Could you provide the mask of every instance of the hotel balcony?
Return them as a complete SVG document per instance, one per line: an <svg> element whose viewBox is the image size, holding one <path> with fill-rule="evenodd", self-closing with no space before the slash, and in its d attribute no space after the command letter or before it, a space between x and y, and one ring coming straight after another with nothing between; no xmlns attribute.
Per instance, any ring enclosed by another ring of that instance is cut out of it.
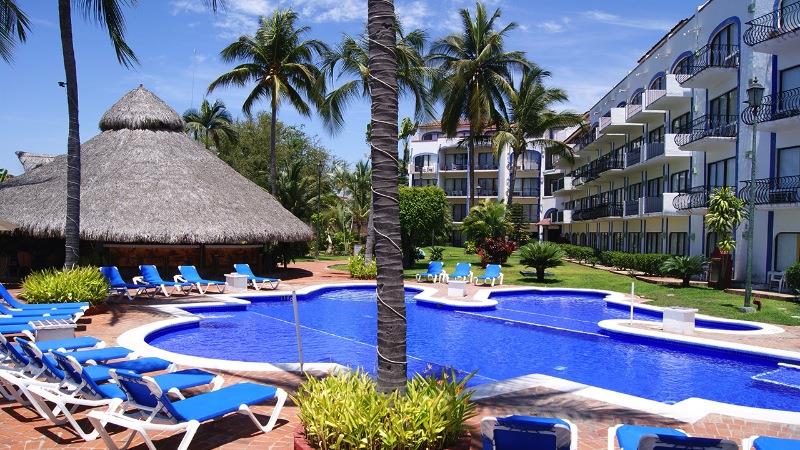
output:
<svg viewBox="0 0 800 450"><path fill-rule="evenodd" d="M551 191L554 196L557 193L564 193L578 190L579 188L573 185L573 177L569 176L565 176L557 180L553 180L551 184Z"/></svg>
<svg viewBox="0 0 800 450"><path fill-rule="evenodd" d="M540 188L528 188L526 189L514 189L513 192L514 197L530 198L531 197L539 197L540 192Z"/></svg>
<svg viewBox="0 0 800 450"><path fill-rule="evenodd" d="M475 187L475 197L498 197L498 188L485 188L479 185Z"/></svg>
<svg viewBox="0 0 800 450"><path fill-rule="evenodd" d="M626 120L628 123L645 124L659 119L663 119L665 112L664 110L656 110L648 107L642 104L629 104L625 106L626 114ZM644 98L648 91L642 97L644 102Z"/></svg>
<svg viewBox="0 0 800 450"><path fill-rule="evenodd" d="M735 144L737 138L738 120L738 116L732 115L706 115L693 120L691 124L679 134L674 135L674 143L683 151L704 151L709 152L728 148Z"/></svg>
<svg viewBox="0 0 800 450"><path fill-rule="evenodd" d="M785 91L764 97L761 106L757 108L747 107L742 114L742 119L746 124L751 125L757 122L759 131L776 132L794 130L800 127L800 88L795 88Z"/></svg>
<svg viewBox="0 0 800 450"><path fill-rule="evenodd" d="M412 186L415 187L436 186L437 186L437 180L435 179L423 179L425 180L414 179L412 182Z"/></svg>
<svg viewBox="0 0 800 450"><path fill-rule="evenodd" d="M468 167L467 164L451 163L443 163L439 166L441 171L450 172L466 172Z"/></svg>
<svg viewBox="0 0 800 450"><path fill-rule="evenodd" d="M719 85L727 80L735 79L738 72L740 52L738 45L713 45L709 44L696 51L691 57L691 61L687 73L677 73L677 80L683 88L707 88Z"/></svg>
<svg viewBox="0 0 800 450"><path fill-rule="evenodd" d="M423 166L415 165L413 166L412 167L412 173L417 174L435 174L437 169L436 170L436 166Z"/></svg>
<svg viewBox="0 0 800 450"><path fill-rule="evenodd" d="M640 210L642 215L667 215L679 213L680 211L675 207L674 202L676 197L682 194L676 193L662 193L662 196L652 197L644 197L640 198Z"/></svg>
<svg viewBox="0 0 800 450"><path fill-rule="evenodd" d="M685 109L689 107L691 103L692 94L691 89L682 87L676 78L676 74L667 74L665 78L665 83L666 89L662 90L647 90L644 95L644 107L649 110L662 110Z"/></svg>
<svg viewBox="0 0 800 450"><path fill-rule="evenodd" d="M474 167L476 171L485 171L498 170L499 166L497 162L492 162L488 163L476 163Z"/></svg>
<svg viewBox="0 0 800 450"><path fill-rule="evenodd" d="M572 223L572 210L565 210L563 211L557 211L554 217L551 222L553 224L568 224Z"/></svg>
<svg viewBox="0 0 800 450"><path fill-rule="evenodd" d="M677 194L673 200L673 206L675 210L681 211L700 210L696 213L702 213L708 206L711 189L704 186L697 186L690 189L686 192Z"/></svg>
<svg viewBox="0 0 800 450"><path fill-rule="evenodd" d="M598 138L603 137L604 135L625 134L644 128L642 123L631 123L627 121L627 115L626 108L622 107L610 109L609 115L600 117L597 130Z"/></svg>
<svg viewBox="0 0 800 450"><path fill-rule="evenodd" d="M593 220L601 218L616 217L623 217L623 203L606 203L585 209L578 210L574 210L572 214L572 221L578 221Z"/></svg>
<svg viewBox="0 0 800 450"><path fill-rule="evenodd" d="M634 200L626 200L624 203L624 215L626 218L631 217L637 217L641 214L640 207L640 202L638 198Z"/></svg>
<svg viewBox="0 0 800 450"><path fill-rule="evenodd" d="M574 149L577 152L584 149L593 144L596 139L597 135L596 128L592 128L587 131L576 141Z"/></svg>
<svg viewBox="0 0 800 450"><path fill-rule="evenodd" d="M591 182L599 178L604 173L613 170L621 170L626 168L624 158L616 158L611 154L607 154L595 160L574 170L569 175L574 178L573 183L576 186Z"/></svg>
<svg viewBox="0 0 800 450"><path fill-rule="evenodd" d="M467 193L465 190L451 189L447 189L447 188L443 190L445 190L446 196L451 197L467 197Z"/></svg>
<svg viewBox="0 0 800 450"><path fill-rule="evenodd" d="M795 208L800 200L800 176L788 176L782 177L755 180L754 197L756 205L766 205L772 207L776 207L782 205L791 205ZM750 180L742 182L745 185L740 189L738 194L739 198L746 202L750 202Z"/></svg>
<svg viewBox="0 0 800 450"><path fill-rule="evenodd" d="M641 162L643 167L652 164L659 164L664 162L668 159L675 158L691 158L691 153L681 150L675 142L676 134L665 134L663 142L652 142L642 144L641 153Z"/></svg>
<svg viewBox="0 0 800 450"><path fill-rule="evenodd" d="M800 44L800 3L793 3L747 22L749 26L743 35L743 39L754 51L771 54L776 54L794 51Z"/></svg>

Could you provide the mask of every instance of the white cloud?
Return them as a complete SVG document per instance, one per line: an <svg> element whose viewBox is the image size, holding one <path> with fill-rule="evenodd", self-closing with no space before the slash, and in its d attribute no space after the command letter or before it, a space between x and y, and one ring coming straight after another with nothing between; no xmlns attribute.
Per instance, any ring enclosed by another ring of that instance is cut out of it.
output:
<svg viewBox="0 0 800 450"><path fill-rule="evenodd" d="M648 19L628 18L624 18L615 14L610 13L598 10L591 10L583 13L583 17L591 21L629 28L633 28L649 30L653 30L668 31L674 24L666 20Z"/></svg>
<svg viewBox="0 0 800 450"><path fill-rule="evenodd" d="M427 28L429 24L428 20L430 13L428 6L425 2L416 0L406 4L398 4L397 9L402 23L406 30L410 30L418 28Z"/></svg>
<svg viewBox="0 0 800 450"><path fill-rule="evenodd" d="M566 30L571 20L567 17L556 20L548 20L538 24L538 27L545 32L550 33L560 33Z"/></svg>

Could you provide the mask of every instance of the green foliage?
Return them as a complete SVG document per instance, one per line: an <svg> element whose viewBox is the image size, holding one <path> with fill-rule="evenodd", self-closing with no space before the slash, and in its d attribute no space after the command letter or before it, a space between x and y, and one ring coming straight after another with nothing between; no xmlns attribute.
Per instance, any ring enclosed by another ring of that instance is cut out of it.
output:
<svg viewBox="0 0 800 450"><path fill-rule="evenodd" d="M591 258L595 257L595 251L592 247L581 246L570 244L559 244L564 251L567 257L571 259L575 260L579 262L587 262Z"/></svg>
<svg viewBox="0 0 800 450"><path fill-rule="evenodd" d="M716 190L711 195L709 199L709 205L707 213L705 217L705 223L710 232L716 232L718 239L717 246L721 253L731 253L735 248L735 243L733 231L743 219L744 215L744 203L741 199L737 198L732 188L728 187L723 187Z"/></svg>
<svg viewBox="0 0 800 450"><path fill-rule="evenodd" d="M599 262L603 265L616 268L620 270L627 270L631 272L642 272L648 275L652 275L656 276L664 273L662 268L665 262L673 256L666 254L652 254L630 253L618 251L605 251L600 253Z"/></svg>
<svg viewBox="0 0 800 450"><path fill-rule="evenodd" d="M351 278L358 279L375 279L377 276L377 268L375 258L369 264L365 264L364 256L360 254L349 257L347 267L350 274Z"/></svg>
<svg viewBox="0 0 800 450"><path fill-rule="evenodd" d="M7 169L1 168L0 169L0 183L1 183L6 180L7 176L8 178L8 173Z"/></svg>
<svg viewBox="0 0 800 450"><path fill-rule="evenodd" d="M443 190L435 186L415 187L400 186L399 191L399 211L404 259L404 266L408 267L413 263L415 247L426 244L434 244L437 239L445 237L451 224L450 213L450 205Z"/></svg>
<svg viewBox="0 0 800 450"><path fill-rule="evenodd" d="M476 254L477 252L477 247L474 241L466 241L464 244L464 250L465 254Z"/></svg>
<svg viewBox="0 0 800 450"><path fill-rule="evenodd" d="M195 108L191 108L184 112L183 117L186 126L186 130L193 139L202 141L207 149L213 144L215 149L219 149L221 141L224 138L231 142L235 143L237 139L236 131L233 126L233 120L231 114L226 108L225 104L220 100L216 100L212 106L207 99L204 99L199 110Z"/></svg>
<svg viewBox="0 0 800 450"><path fill-rule="evenodd" d="M800 262L796 262L787 268L785 272L786 282L787 286L794 292L800 292Z"/></svg>
<svg viewBox="0 0 800 450"><path fill-rule="evenodd" d="M29 303L55 303L88 302L94 305L104 302L107 297L109 285L107 281L96 267L76 267L78 268L61 270L49 269L32 273L23 280L21 296Z"/></svg>
<svg viewBox="0 0 800 450"><path fill-rule="evenodd" d="M516 248L516 244L514 242L503 237L496 238L490 237L483 241L477 250L477 254L481 257L481 265L485 266L488 264L504 264Z"/></svg>
<svg viewBox="0 0 800 450"><path fill-rule="evenodd" d="M529 221L525 219L524 214L523 205L518 203L513 203L508 208L509 221L510 221L512 229L511 238L519 246L525 245L531 237L526 230L530 223Z"/></svg>
<svg viewBox="0 0 800 450"><path fill-rule="evenodd" d="M430 261L441 261L444 251L444 247L437 246L433 246L431 247L430 248Z"/></svg>
<svg viewBox="0 0 800 450"><path fill-rule="evenodd" d="M469 214L465 217L463 225L463 233L466 239L474 242L480 247L482 242L489 238L505 238L512 230L505 204L495 202L488 200L484 200L470 210Z"/></svg>
<svg viewBox="0 0 800 450"><path fill-rule="evenodd" d="M519 253L521 264L536 269L538 281L543 281L545 277L545 269L563 265L565 253L563 249L556 243L545 241L534 241L522 247Z"/></svg>
<svg viewBox="0 0 800 450"><path fill-rule="evenodd" d="M456 443L464 434L466 421L475 415L475 406L470 400L473 391L466 390L465 385L468 377L458 382L454 374L443 374L441 379L416 375L407 385L406 396L396 392L386 395L377 392L374 381L362 371L335 374L321 379L311 378L300 386L293 400L299 407L298 416L304 428L308 442L314 448L322 450L340 450L363 449L375 450L426 449L445 449Z"/></svg>
<svg viewBox="0 0 800 450"><path fill-rule="evenodd" d="M704 269L705 259L701 256L673 256L665 261L662 265L661 268L662 273L678 277L682 279L682 286L687 287L690 285L690 280L692 276L702 273Z"/></svg>

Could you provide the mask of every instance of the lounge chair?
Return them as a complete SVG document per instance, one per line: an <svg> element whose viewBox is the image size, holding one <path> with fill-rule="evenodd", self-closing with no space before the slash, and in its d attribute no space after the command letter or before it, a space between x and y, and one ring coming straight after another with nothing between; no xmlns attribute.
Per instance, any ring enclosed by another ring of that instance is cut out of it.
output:
<svg viewBox="0 0 800 450"><path fill-rule="evenodd" d="M179 292L187 296L191 291L194 285L192 283L186 282L167 281L163 280L155 265L140 265L139 268L142 276L133 278L134 283L138 284L154 286L166 297ZM171 292L166 289L171 287Z"/></svg>
<svg viewBox="0 0 800 450"><path fill-rule="evenodd" d="M197 289L201 295L205 294L212 286L216 287L218 293L223 293L227 285L227 283L223 281L207 280L201 277L195 266L177 266L181 274L174 277L174 281L187 282L192 283ZM203 289L202 285L205 285L205 290Z"/></svg>
<svg viewBox="0 0 800 450"><path fill-rule="evenodd" d="M247 276L249 281L257 291L265 286L269 286L273 290L277 288L281 280L276 278L262 277L255 276L249 264L234 264L234 269L238 274ZM259 283L264 285L260 287Z"/></svg>
<svg viewBox="0 0 800 450"><path fill-rule="evenodd" d="M89 411L89 419L110 450L119 448L105 429L103 424L108 423L132 430L132 435L139 434L151 450L156 448L150 436L150 432L175 432L186 431L178 447L178 450L186 450L193 439L201 423L218 420L231 413L237 412L247 415L261 432L269 432L274 427L287 396L286 392L276 387L247 382L232 385L213 392L199 394L190 398L173 402L153 378L118 369L114 375L117 382L135 402L146 404L155 400L156 404L151 414L144 419L130 413ZM266 425L262 425L249 407L271 401L275 399L276 403ZM125 449L132 439L128 439L124 447Z"/></svg>
<svg viewBox="0 0 800 450"><path fill-rule="evenodd" d="M566 420L557 418L546 418L516 415L501 417L484 417L481 422L481 430L483 446L483 450L505 450L526 449L549 450L576 450L578 445L578 433L576 425Z"/></svg>
<svg viewBox="0 0 800 450"><path fill-rule="evenodd" d="M49 310L55 310L59 311L64 310L85 310L89 308L90 304L85 302L55 303L37 304L30 304L21 302L18 300L0 283L0 296L12 310L26 311Z"/></svg>
<svg viewBox="0 0 800 450"><path fill-rule="evenodd" d="M38 318L67 317L76 319L83 315L84 310L78 309L61 309L57 310L49 309L21 310L13 310L2 305L0 305L0 315L8 316L4 318L29 318L29 320L35 320ZM4 317L0 317L1 320Z"/></svg>
<svg viewBox="0 0 800 450"><path fill-rule="evenodd" d="M116 266L104 266L99 269L100 271L109 283L109 295L120 295L125 297L130 300L150 290L155 290L159 288L159 286L147 284L143 280L139 283L129 283L124 280ZM131 296L129 290L133 289L136 291L133 297Z"/></svg>
<svg viewBox="0 0 800 450"><path fill-rule="evenodd" d="M59 314L57 315L49 315L27 316L12 316L0 317L0 326L9 325L27 325L33 321L52 319L60 319L74 321L76 320L76 316L64 314L64 315ZM28 328L33 329L30 325Z"/></svg>
<svg viewBox="0 0 800 450"><path fill-rule="evenodd" d="M419 283L424 278L431 281L435 283L441 279L446 281L447 277L447 273L443 269L443 261L431 261L428 265L427 271L423 273L419 273L414 276Z"/></svg>
<svg viewBox="0 0 800 450"><path fill-rule="evenodd" d="M474 284L477 285L479 280L483 286L489 281L491 281L491 286L494 287L495 283L499 281L499 285L503 284L504 275L501 271L501 266L494 264L488 264L485 269L483 275L474 277Z"/></svg>
<svg viewBox="0 0 800 450"><path fill-rule="evenodd" d="M459 262L461 263L457 263L456 267L453 273L444 275L445 282L449 282L451 280L463 280L472 283L473 276L473 272L471 270L471 263Z"/></svg>
<svg viewBox="0 0 800 450"><path fill-rule="evenodd" d="M693 450L738 450L738 446L735 442L725 439L698 437L692 437L680 429L633 425L617 425L608 429L608 450L614 450L615 437L620 450L652 450L656 449Z"/></svg>
<svg viewBox="0 0 800 450"><path fill-rule="evenodd" d="M743 439L742 450L795 450L800 449L800 440L754 435L749 438Z"/></svg>
<svg viewBox="0 0 800 450"><path fill-rule="evenodd" d="M28 333L32 333L35 329L27 323L21 323L19 324L0 324L0 334L5 335L19 334Z"/></svg>

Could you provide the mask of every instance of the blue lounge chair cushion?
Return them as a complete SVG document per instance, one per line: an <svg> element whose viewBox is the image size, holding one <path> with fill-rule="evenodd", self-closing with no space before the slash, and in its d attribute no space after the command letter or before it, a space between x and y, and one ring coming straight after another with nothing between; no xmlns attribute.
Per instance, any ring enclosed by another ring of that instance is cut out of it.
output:
<svg viewBox="0 0 800 450"><path fill-rule="evenodd" d="M183 287L190 286L193 284L186 282L175 282L167 281L163 280L155 265L142 265L139 267L143 278L145 282L151 285L160 286L181 286Z"/></svg>
<svg viewBox="0 0 800 450"><path fill-rule="evenodd" d="M663 435L645 435L640 441L640 447L651 448L658 450L662 448L673 450L715 450L719 449L732 450L738 450L738 445L731 441L723 439L715 438Z"/></svg>
<svg viewBox="0 0 800 450"><path fill-rule="evenodd" d="M9 342L5 348L10 356L21 365L25 366L29 364L29 360L27 356L24 352L21 347L18 343L13 343Z"/></svg>
<svg viewBox="0 0 800 450"><path fill-rule="evenodd" d="M0 334L18 334L24 331L33 331L32 327L25 322L25 323L8 324L0 322Z"/></svg>
<svg viewBox="0 0 800 450"><path fill-rule="evenodd" d="M483 275L475 278L482 280L497 278L500 276L501 270L501 265L492 264L487 265Z"/></svg>
<svg viewBox="0 0 800 450"><path fill-rule="evenodd" d="M111 360L124 358L131 354L132 350L122 347L107 347L105 348L69 352L68 355L74 357L76 361L83 365L89 361L101 362Z"/></svg>
<svg viewBox="0 0 800 450"><path fill-rule="evenodd" d="M756 450L796 450L800 449L800 440L763 436L754 439L753 446ZM751 450L749 449L742 449L745 450Z"/></svg>
<svg viewBox="0 0 800 450"><path fill-rule="evenodd" d="M219 390L199 395L175 402L171 402L167 405L175 417L182 421L196 420L200 422L220 417L239 410L240 405L253 405L263 403L275 397L277 391L276 387L262 385L254 383L245 382L226 387Z"/></svg>
<svg viewBox="0 0 800 450"><path fill-rule="evenodd" d="M163 392L167 392L171 389L175 389L182 390L190 388L209 384L214 381L215 375L199 369L186 369L180 371L158 375L153 378ZM137 404L149 407L154 407L158 404L158 400L152 393L148 387L142 384L127 381L123 378L121 382L123 390L129 392ZM120 371L119 373L126 374L130 374L130 371Z"/></svg>
<svg viewBox="0 0 800 450"><path fill-rule="evenodd" d="M145 357L134 359L114 362L103 364L109 368L128 370L139 373L146 373L164 370L168 369L172 364L171 362L157 357Z"/></svg>
<svg viewBox="0 0 800 450"><path fill-rule="evenodd" d="M562 426L567 429L571 428L568 422L557 418L546 418L529 416L513 415L504 417L496 417L497 424L503 428L493 428L493 441L489 441L487 437L484 437L484 449L495 449L499 450L514 449L539 449L570 450L570 441L564 442L559 449L556 433L549 433L558 426Z"/></svg>
<svg viewBox="0 0 800 450"><path fill-rule="evenodd" d="M72 315L79 310L18 310L12 310L4 306L0 305L0 314L10 315L14 317L47 317L55 315Z"/></svg>
<svg viewBox="0 0 800 450"><path fill-rule="evenodd" d="M207 280L201 277L195 266L178 266L181 275L187 282L204 284L209 285L223 285L226 283L223 281Z"/></svg>
<svg viewBox="0 0 800 450"><path fill-rule="evenodd" d="M262 277L256 276L248 264L234 264L234 268L238 274L245 275L252 281L263 282L265 281L270 282L281 281L276 278Z"/></svg>
<svg viewBox="0 0 800 450"><path fill-rule="evenodd" d="M639 447L639 443L642 437L648 435L656 435L660 438L667 436L672 436L685 437L686 434L678 430L672 428L632 425L623 425L616 430L616 434L619 446L621 450L635 450Z"/></svg>
<svg viewBox="0 0 800 450"><path fill-rule="evenodd" d="M441 274L443 270L443 262L439 261L433 261L428 263L428 267L426 272L418 274L420 276L435 276Z"/></svg>
<svg viewBox="0 0 800 450"><path fill-rule="evenodd" d="M10 307L18 309L27 310L52 309L82 309L87 308L91 305L85 302L63 303L31 304L23 303L19 301L0 283L0 296Z"/></svg>
<svg viewBox="0 0 800 450"><path fill-rule="evenodd" d="M75 318L71 315L53 315L49 316L35 316L13 317L8 317L0 318L0 325L23 325L27 324L32 321L42 320L55 319L73 320ZM30 326L26 329L32 329Z"/></svg>
<svg viewBox="0 0 800 450"><path fill-rule="evenodd" d="M468 263L457 263L455 270L450 276L455 278L462 277L469 277L471 270L471 265Z"/></svg>
<svg viewBox="0 0 800 450"><path fill-rule="evenodd" d="M38 341L35 343L38 348L44 352L48 352L62 348L66 350L74 350L93 347L102 341L101 340L90 336L84 336L82 337L54 340L42 341Z"/></svg>

